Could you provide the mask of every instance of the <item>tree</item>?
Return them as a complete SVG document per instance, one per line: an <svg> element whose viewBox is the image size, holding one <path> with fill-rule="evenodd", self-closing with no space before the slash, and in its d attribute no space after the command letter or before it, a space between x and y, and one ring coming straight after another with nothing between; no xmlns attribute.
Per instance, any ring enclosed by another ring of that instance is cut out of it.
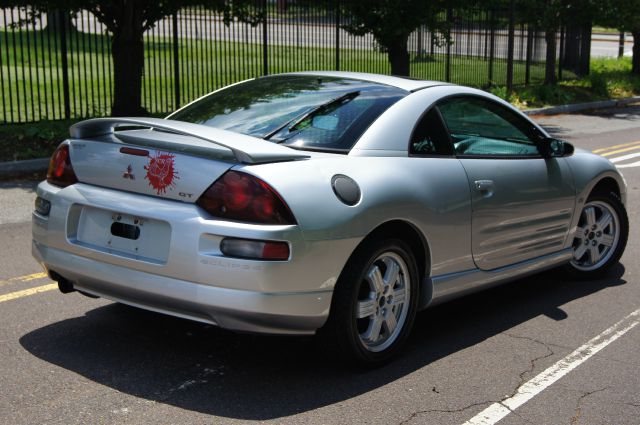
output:
<svg viewBox="0 0 640 425"><path fill-rule="evenodd" d="M634 41L632 52L632 73L636 75L640 75L640 0L608 0L609 5L604 16L602 23L617 28L621 31L627 31L632 33Z"/></svg>
<svg viewBox="0 0 640 425"><path fill-rule="evenodd" d="M451 3L440 0L425 1L421 0L372 0L368 1L356 0L343 0L341 4L348 19L343 28L352 34L361 35L372 33L378 43L388 54L392 74L408 76L410 69L410 61L407 46L409 35L420 26L427 25L432 32L441 32L448 35L447 23L437 19L438 14L444 10L444 4L451 5Z"/></svg>
<svg viewBox="0 0 640 425"><path fill-rule="evenodd" d="M566 7L566 1L562 0L525 0L520 3L520 13L527 18L528 23L544 31L546 44L545 71L545 75L544 84L551 85L556 84L557 80L556 69L556 54L557 32L563 20L564 14Z"/></svg>
<svg viewBox="0 0 640 425"><path fill-rule="evenodd" d="M111 51L114 71L114 93L112 109L112 116L147 115L146 111L142 106L142 75L144 63L144 33L155 25L160 20L171 15L184 6L202 5L210 9L223 12L225 23L228 24L233 16L253 24L259 22L264 11L257 8L251 9L252 0L77 0L33 0L29 3L33 8L33 18L53 10L62 9L72 12L84 9L94 14L99 22L105 26L112 37ZM4 7L25 5L19 0L0 0L0 6Z"/></svg>

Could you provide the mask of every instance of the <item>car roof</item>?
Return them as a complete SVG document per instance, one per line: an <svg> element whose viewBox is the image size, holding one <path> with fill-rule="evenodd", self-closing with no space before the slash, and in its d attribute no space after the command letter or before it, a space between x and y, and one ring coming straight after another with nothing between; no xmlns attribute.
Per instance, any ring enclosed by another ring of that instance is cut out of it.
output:
<svg viewBox="0 0 640 425"><path fill-rule="evenodd" d="M452 85L454 84L444 82L427 80L421 80L412 78L360 72L332 71L307 71L303 72L294 72L280 75L298 75L321 76L344 78L348 78L358 80L362 80L392 86L403 90L414 91L429 87L447 85Z"/></svg>

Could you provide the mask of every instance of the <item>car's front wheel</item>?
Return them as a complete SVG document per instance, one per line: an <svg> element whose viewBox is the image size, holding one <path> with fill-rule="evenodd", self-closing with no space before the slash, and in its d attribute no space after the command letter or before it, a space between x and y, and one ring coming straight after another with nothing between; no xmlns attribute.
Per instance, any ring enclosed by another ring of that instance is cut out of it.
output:
<svg viewBox="0 0 640 425"><path fill-rule="evenodd" d="M416 262L410 248L402 240L388 239L369 241L354 254L345 267L335 287L330 315L327 323L320 332L326 343L331 344L342 355L365 365L376 365L388 360L398 351L408 337L416 313L418 297L418 272Z"/></svg>
<svg viewBox="0 0 640 425"><path fill-rule="evenodd" d="M582 209L573 242L573 258L566 268L570 275L574 277L587 279L601 276L620 259L627 242L628 232L628 217L624 206L616 194L609 191L609 193L597 193L590 196Z"/></svg>

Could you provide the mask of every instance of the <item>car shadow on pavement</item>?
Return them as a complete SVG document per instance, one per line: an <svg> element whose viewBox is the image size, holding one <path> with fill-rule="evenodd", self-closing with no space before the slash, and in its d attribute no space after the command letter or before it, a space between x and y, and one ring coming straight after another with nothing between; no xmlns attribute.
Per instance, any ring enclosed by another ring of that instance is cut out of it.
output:
<svg viewBox="0 0 640 425"><path fill-rule="evenodd" d="M546 272L435 307L419 314L411 337L403 353L392 363L374 370L354 368L326 358L313 338L286 338L236 334L198 323L157 314L117 304L111 304L88 311L85 316L72 318L48 325L25 335L19 340L23 347L38 358L78 374L97 383L127 394L197 412L244 420L263 420L280 418L312 410L359 396L403 377L437 360L472 346L540 315L562 320L567 315L559 308L565 304L609 287L625 284L623 266L618 265L606 279L583 282L562 280L557 271Z"/></svg>

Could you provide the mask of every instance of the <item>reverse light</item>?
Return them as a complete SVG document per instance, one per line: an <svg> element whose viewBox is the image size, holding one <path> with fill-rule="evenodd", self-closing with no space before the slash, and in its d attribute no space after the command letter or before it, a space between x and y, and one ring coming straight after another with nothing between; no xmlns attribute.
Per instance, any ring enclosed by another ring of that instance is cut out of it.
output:
<svg viewBox="0 0 640 425"><path fill-rule="evenodd" d="M256 177L242 172L232 170L227 172L206 190L196 203L210 214L217 217L246 222L262 224L296 224L295 220L289 208L276 191L263 181Z"/></svg>
<svg viewBox="0 0 640 425"><path fill-rule="evenodd" d="M220 249L223 254L228 256L252 259L279 261L284 261L289 259L290 252L289 245L285 242L280 242L253 240L230 238L224 238L221 242Z"/></svg>
<svg viewBox="0 0 640 425"><path fill-rule="evenodd" d="M50 201L47 200L38 196L35 201L35 211L41 215L44 216L48 216L50 211L51 206Z"/></svg>
<svg viewBox="0 0 640 425"><path fill-rule="evenodd" d="M47 182L60 187L65 187L73 184L78 181L71 164L68 144L61 144L54 152L50 161L47 173Z"/></svg>

